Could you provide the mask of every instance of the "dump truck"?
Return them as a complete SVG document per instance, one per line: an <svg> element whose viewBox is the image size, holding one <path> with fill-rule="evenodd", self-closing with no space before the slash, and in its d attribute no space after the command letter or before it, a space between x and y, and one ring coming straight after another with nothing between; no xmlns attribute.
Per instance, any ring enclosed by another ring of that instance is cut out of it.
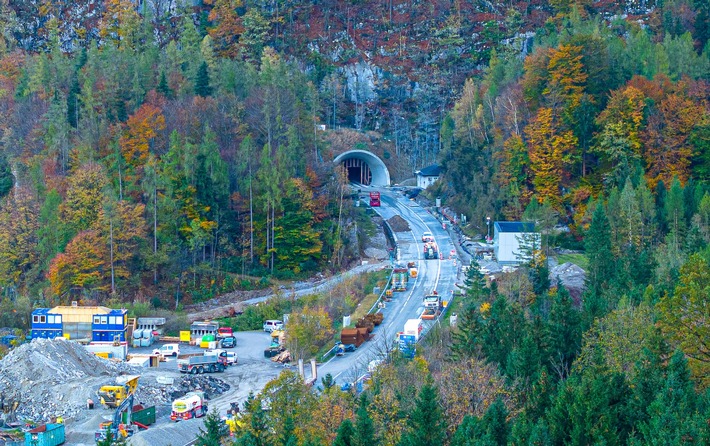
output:
<svg viewBox="0 0 710 446"><path fill-rule="evenodd" d="M437 259L438 257L438 248L435 242L428 242L424 244L423 253L424 251L424 258L428 260L429 259Z"/></svg>
<svg viewBox="0 0 710 446"><path fill-rule="evenodd" d="M129 376L121 376L116 379L117 385L112 385L102 386L97 392L100 403L108 408L117 408L130 394L134 393L137 387L140 376L131 375Z"/></svg>
<svg viewBox="0 0 710 446"><path fill-rule="evenodd" d="M433 320L437 318L440 312L441 308L441 298L435 290L431 294L424 297L423 302L424 310L421 316L421 319L426 320Z"/></svg>
<svg viewBox="0 0 710 446"><path fill-rule="evenodd" d="M27 446L55 446L63 444L65 441L65 427L63 423L50 423L48 424L42 425L25 432L25 440L24 444Z"/></svg>
<svg viewBox="0 0 710 446"><path fill-rule="evenodd" d="M226 356L219 356L215 354L205 354L200 356L194 356L184 359L178 360L178 368L181 373L199 374L206 373L223 372L228 365Z"/></svg>
<svg viewBox="0 0 710 446"><path fill-rule="evenodd" d="M172 404L172 411L170 417L172 421L188 420L194 418L198 418L207 414L208 408L203 392L199 391L192 391L194 392L189 392L182 397L175 400Z"/></svg>
<svg viewBox="0 0 710 446"><path fill-rule="evenodd" d="M370 206L373 207L377 207L381 206L380 197L380 192L370 192L369 197L370 195Z"/></svg>

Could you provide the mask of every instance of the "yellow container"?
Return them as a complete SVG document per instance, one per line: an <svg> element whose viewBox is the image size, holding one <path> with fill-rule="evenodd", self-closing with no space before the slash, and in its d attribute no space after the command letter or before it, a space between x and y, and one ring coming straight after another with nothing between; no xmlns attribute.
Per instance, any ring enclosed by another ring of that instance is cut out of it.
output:
<svg viewBox="0 0 710 446"><path fill-rule="evenodd" d="M107 352L95 352L94 354L98 357L104 358L105 359L109 359L109 353Z"/></svg>
<svg viewBox="0 0 710 446"><path fill-rule="evenodd" d="M70 334L68 333L64 333L63 336L65 339L70 340Z"/></svg>
<svg viewBox="0 0 710 446"><path fill-rule="evenodd" d="M185 342L189 343L191 340L191 332L189 331L180 331L179 334L180 342Z"/></svg>
<svg viewBox="0 0 710 446"><path fill-rule="evenodd" d="M203 348L209 348L210 341L201 341L200 343L200 347Z"/></svg>

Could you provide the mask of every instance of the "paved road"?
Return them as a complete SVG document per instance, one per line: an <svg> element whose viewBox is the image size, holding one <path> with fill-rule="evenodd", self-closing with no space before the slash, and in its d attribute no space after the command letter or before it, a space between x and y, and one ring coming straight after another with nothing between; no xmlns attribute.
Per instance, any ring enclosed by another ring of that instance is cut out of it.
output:
<svg viewBox="0 0 710 446"><path fill-rule="evenodd" d="M454 259L449 259L449 253L454 247L448 233L437 219L416 203L395 192L380 190L382 207L374 209L385 219L398 215L408 221L411 231L395 233L398 245L398 261L405 262L416 261L418 266L418 278L409 281L407 291L396 292L393 299L382 312L384 316L384 322L373 331L374 337L371 341L364 344L357 350L342 357L336 357L319 367L318 373L320 378L329 372L339 383L354 382L366 372L368 364L373 360L383 358L396 346L398 333L403 330L405 322L409 319L418 318L423 310L423 297L435 290L445 299L450 299L454 289L459 265ZM445 260L424 260L421 236L426 231L431 231ZM425 333L434 322L425 320Z"/></svg>

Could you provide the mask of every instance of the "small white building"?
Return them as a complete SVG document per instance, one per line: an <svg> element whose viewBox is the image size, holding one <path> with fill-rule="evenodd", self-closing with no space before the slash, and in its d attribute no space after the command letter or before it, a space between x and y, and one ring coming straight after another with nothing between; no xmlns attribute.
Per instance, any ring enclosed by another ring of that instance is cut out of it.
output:
<svg viewBox="0 0 710 446"><path fill-rule="evenodd" d="M425 189L432 184L436 182L439 178L441 169L439 165L434 164L417 171L415 173L417 180L417 187Z"/></svg>
<svg viewBox="0 0 710 446"><path fill-rule="evenodd" d="M504 265L516 265L526 262L530 253L525 251L538 250L541 248L541 234L534 231L535 224L531 222L506 222L496 221L494 224L494 234L493 243L495 256L499 264Z"/></svg>

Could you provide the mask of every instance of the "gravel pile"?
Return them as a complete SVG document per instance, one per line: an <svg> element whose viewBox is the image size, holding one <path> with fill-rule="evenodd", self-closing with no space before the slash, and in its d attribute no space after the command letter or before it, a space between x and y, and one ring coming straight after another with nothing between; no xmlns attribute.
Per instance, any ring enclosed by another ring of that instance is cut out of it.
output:
<svg viewBox="0 0 710 446"><path fill-rule="evenodd" d="M398 215L396 215L391 218L387 220L387 221L394 232L409 232L410 228L408 222Z"/></svg>
<svg viewBox="0 0 710 446"><path fill-rule="evenodd" d="M160 370L133 367L123 363L101 359L89 352L80 344L62 339L37 339L14 349L0 361L0 394L6 406L18 402L17 419L45 422L58 415L79 420L86 417L86 400L90 398L98 404L96 392L102 385L115 385L118 375L141 375L135 400L146 406L168 404L178 397L192 390L203 390L208 398L213 398L229 389L230 385L216 377L205 375L199 376L167 374ZM169 375L169 385L164 381L165 375Z"/></svg>

